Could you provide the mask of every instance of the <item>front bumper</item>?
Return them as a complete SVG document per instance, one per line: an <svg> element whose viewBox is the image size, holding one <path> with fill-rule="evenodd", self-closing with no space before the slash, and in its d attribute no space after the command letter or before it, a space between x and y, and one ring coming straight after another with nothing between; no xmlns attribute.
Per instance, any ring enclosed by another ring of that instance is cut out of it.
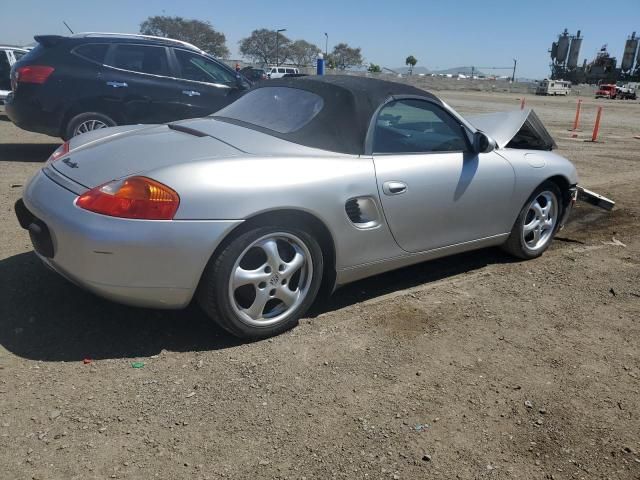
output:
<svg viewBox="0 0 640 480"><path fill-rule="evenodd" d="M74 205L77 195L56 183L41 171L26 186L23 199L25 208L34 219L31 223L23 212L18 215L21 223L25 223L33 238L36 229L34 245L39 256L50 267L71 281L101 296L118 302L136 306L159 308L182 308L190 302L197 287L203 270L218 244L242 220L203 220L151 221L114 218L86 211ZM51 250L43 249L39 242L47 242L46 235L38 237L44 225L50 238Z"/></svg>
<svg viewBox="0 0 640 480"><path fill-rule="evenodd" d="M559 225L559 229L563 229L567 222L571 212L577 200L577 186L573 185L567 190L569 191L564 192L563 205L564 206L562 218L560 220Z"/></svg>

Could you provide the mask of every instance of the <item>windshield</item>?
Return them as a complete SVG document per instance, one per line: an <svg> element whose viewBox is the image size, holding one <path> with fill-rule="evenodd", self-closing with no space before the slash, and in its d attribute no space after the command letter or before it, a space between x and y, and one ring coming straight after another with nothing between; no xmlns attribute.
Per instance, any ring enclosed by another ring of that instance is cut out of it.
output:
<svg viewBox="0 0 640 480"><path fill-rule="evenodd" d="M212 116L236 120L274 131L283 134L295 132L307 124L322 110L324 103L321 97L305 90L287 87L265 87L250 91L233 103L219 111Z"/></svg>

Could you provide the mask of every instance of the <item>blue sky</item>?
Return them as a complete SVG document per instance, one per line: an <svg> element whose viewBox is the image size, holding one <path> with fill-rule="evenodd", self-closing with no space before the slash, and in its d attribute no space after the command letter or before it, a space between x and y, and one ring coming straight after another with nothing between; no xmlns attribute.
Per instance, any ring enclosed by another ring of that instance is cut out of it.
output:
<svg viewBox="0 0 640 480"><path fill-rule="evenodd" d="M418 60L418 66L436 69L470 65L481 66L509 66L514 58L518 59L518 76L537 78L547 76L549 59L547 51L555 37L566 27L572 34L579 28L585 38L579 57L591 59L602 45L607 43L611 53L620 59L626 38L636 29L640 34L640 5L637 0L618 0L614 2L567 0L547 1L467 1L431 2L426 0L380 1L317 0L312 2L301 0L245 0L227 1L183 0L179 2L163 0L93 2L84 0L23 0L16 2L5 0L8 4L2 7L2 28L0 32L0 43L26 44L32 41L33 35L41 33L67 34L61 20L66 20L75 31L98 31L137 32L141 21L148 16L157 14L176 15L210 21L214 27L224 33L233 56L238 57L237 42L256 28L287 28L286 34L292 39L303 38L316 44L324 50L324 32L329 32L329 50L334 43L344 42L361 47L366 61L393 68L403 65L406 57L412 53Z"/></svg>

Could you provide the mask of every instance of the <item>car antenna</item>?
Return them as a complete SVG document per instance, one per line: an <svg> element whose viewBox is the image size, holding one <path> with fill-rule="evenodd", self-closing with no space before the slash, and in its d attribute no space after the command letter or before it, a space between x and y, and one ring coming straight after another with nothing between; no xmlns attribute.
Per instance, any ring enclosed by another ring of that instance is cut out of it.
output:
<svg viewBox="0 0 640 480"><path fill-rule="evenodd" d="M62 22L70 32L72 34L74 34L73 30L70 28L66 21L63 20Z"/></svg>

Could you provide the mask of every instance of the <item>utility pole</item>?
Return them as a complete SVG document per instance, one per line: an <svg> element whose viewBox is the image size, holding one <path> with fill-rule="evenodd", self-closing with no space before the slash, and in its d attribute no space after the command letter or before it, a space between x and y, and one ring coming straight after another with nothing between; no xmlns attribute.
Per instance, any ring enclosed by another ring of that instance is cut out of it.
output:
<svg viewBox="0 0 640 480"><path fill-rule="evenodd" d="M325 60L327 59L328 53L328 33L325 32L324 34L325 36Z"/></svg>
<svg viewBox="0 0 640 480"><path fill-rule="evenodd" d="M278 67L279 63L278 47L279 45L279 33L282 32L286 31L286 29L277 29L276 32L276 67Z"/></svg>
<svg viewBox="0 0 640 480"><path fill-rule="evenodd" d="M517 59L513 59L514 65L513 65L512 82L513 84L515 81L515 76L517 63Z"/></svg>

